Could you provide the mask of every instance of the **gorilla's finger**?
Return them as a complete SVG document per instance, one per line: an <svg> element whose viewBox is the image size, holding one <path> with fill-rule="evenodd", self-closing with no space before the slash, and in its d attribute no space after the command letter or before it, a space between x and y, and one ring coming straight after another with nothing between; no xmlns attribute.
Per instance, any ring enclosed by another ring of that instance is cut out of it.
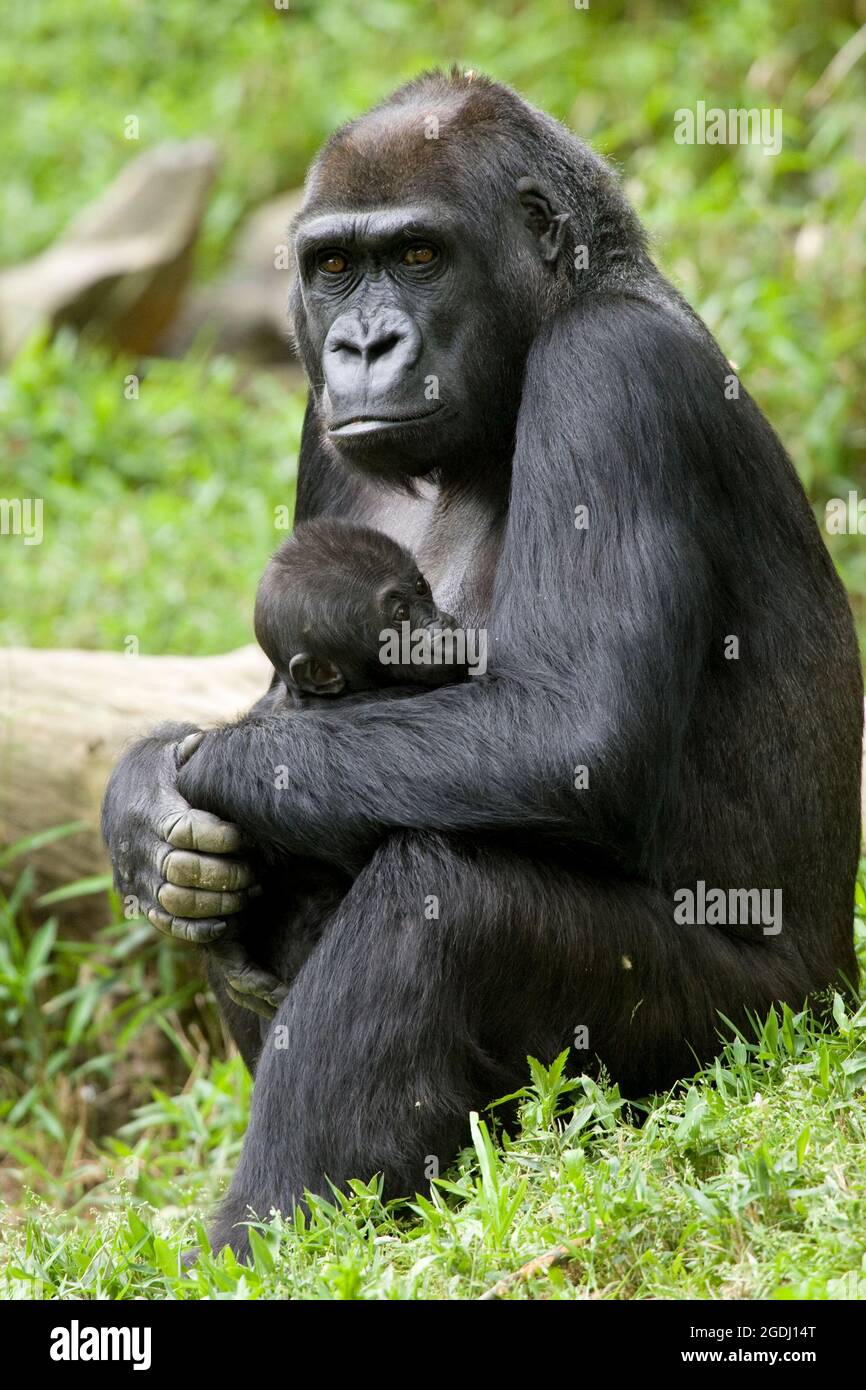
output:
<svg viewBox="0 0 866 1390"><path fill-rule="evenodd" d="M162 863L162 875L167 881L180 887L201 888L219 892L230 892L250 887L253 882L253 873L245 862L218 856L209 856L186 850L172 849Z"/></svg>
<svg viewBox="0 0 866 1390"><path fill-rule="evenodd" d="M180 887L171 883L164 883L160 886L157 897L159 904L173 914L183 918L199 919L219 917L236 913L242 910L246 903L245 895L240 892L213 892L198 888Z"/></svg>
<svg viewBox="0 0 866 1390"><path fill-rule="evenodd" d="M208 945L226 932L228 924L221 920L191 920L174 916L155 907L148 910L147 916L152 925L165 935L177 940L181 940L200 945Z"/></svg>
<svg viewBox="0 0 866 1390"><path fill-rule="evenodd" d="M246 1002L250 997L267 1004L272 1012L276 1009L289 992L288 987L277 977L254 962L239 937L232 935L216 943L211 950L211 956L223 970L226 988L231 989L235 1002L244 1002L247 1007L254 1007Z"/></svg>
<svg viewBox="0 0 866 1390"><path fill-rule="evenodd" d="M204 731L199 730L186 736L177 746L177 763L178 769L185 764L200 745L204 737Z"/></svg>
<svg viewBox="0 0 866 1390"><path fill-rule="evenodd" d="M228 997L238 1006L254 1013L267 1020L272 1019L277 1009L265 1000L253 995L242 994L235 990L227 980L225 986Z"/></svg>
<svg viewBox="0 0 866 1390"><path fill-rule="evenodd" d="M288 987L268 972L251 965L240 975L227 974L225 978L226 987L230 987L240 996L253 997L270 1005L272 1009L276 1009L289 992Z"/></svg>
<svg viewBox="0 0 866 1390"><path fill-rule="evenodd" d="M179 811L174 811L164 818L160 825L160 833L174 848L217 854L233 854L242 849L244 841L240 831L236 826L210 813L187 807Z"/></svg>

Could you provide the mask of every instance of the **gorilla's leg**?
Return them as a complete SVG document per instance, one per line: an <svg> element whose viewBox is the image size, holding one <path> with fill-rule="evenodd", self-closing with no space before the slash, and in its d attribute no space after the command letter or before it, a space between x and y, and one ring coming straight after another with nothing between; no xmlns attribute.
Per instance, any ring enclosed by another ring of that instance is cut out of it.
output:
<svg viewBox="0 0 866 1390"><path fill-rule="evenodd" d="M577 1040L585 1050L571 1056L577 1069L595 1070L599 1056L631 1095L671 1082L717 1050L718 1007L736 1021L745 1021L743 1005L764 1009L773 998L803 998L795 970L779 941L733 942L713 928L674 927L671 901L633 883L579 875L552 861L532 861L491 849L457 849L446 837L406 834L385 843L346 896L278 1011L259 1059L250 1123L239 1167L214 1228L213 1242L246 1253L249 1210L265 1220L273 1207L287 1215L306 1190L331 1195L327 1177L336 1185L384 1172L386 1197L423 1189L435 1164L442 1172L466 1137L469 1112L525 1083L527 1053L548 1061Z"/></svg>

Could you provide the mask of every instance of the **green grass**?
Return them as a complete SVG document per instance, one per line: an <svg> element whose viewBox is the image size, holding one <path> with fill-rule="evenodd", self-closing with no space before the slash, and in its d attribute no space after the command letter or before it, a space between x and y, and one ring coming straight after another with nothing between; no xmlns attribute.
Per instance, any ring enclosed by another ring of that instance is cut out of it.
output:
<svg viewBox="0 0 866 1390"><path fill-rule="evenodd" d="M250 1088L237 1059L196 1076L179 1097L159 1096L116 1136L101 1159L106 1175L67 1216L34 1198L17 1230L0 1247L0 1292L5 1298L201 1298L428 1299L477 1298L506 1280L497 1296L509 1298L851 1298L866 1288L866 1177L861 1160L866 1131L862 1094L866 1073L866 1006L851 1018L837 1000L838 1032L822 1035L802 1016L770 1014L757 1041L736 1040L715 1064L674 1097L655 1098L642 1117L626 1111L616 1089L562 1077L562 1058L549 1069L532 1063L532 1079L522 1096L520 1134L494 1146L484 1119L473 1123L473 1145L430 1195L403 1206L383 1206L375 1181L329 1203L316 1199L309 1219L253 1230L254 1266L241 1268L230 1254L205 1254L191 1271L180 1270L180 1251L205 1240L201 1217L237 1157ZM517 1271L540 1254L559 1252L562 1262L521 1278Z"/></svg>
<svg viewBox="0 0 866 1390"><path fill-rule="evenodd" d="M387 1211L371 1188L314 1209L309 1227L262 1235L251 1271L206 1256L193 1273L179 1273L178 1251L202 1238L200 1224L234 1168L246 1119L250 1085L238 1060L225 1061L218 1026L190 953L119 917L103 927L96 911L85 941L27 906L32 886L24 847L0 857L0 1193L7 1202L0 1241L0 1293L29 1297L477 1297L536 1256L567 1244L568 1260L507 1288L505 1297L837 1297L866 1289L863 1152L866 1015L841 1016L835 1033L782 1014L675 1096L654 1098L642 1126L612 1091L535 1068L522 1107L523 1130L491 1151L485 1128L431 1201ZM309 158L330 130L424 67L456 61L512 83L614 159L650 232L657 259L708 322L789 448L819 519L827 500L864 487L866 316L862 151L866 66L862 61L818 104L808 94L858 22L846 0L807 10L790 0L613 3L576 12L567 0L444 0L432 7L406 0L293 0L287 14L257 0L90 0L83 6L38 0L5 14L0 79L5 101L0 160L0 265L37 253L139 151L163 140L209 135L224 159L201 234L197 273L204 280L223 272L239 222L264 199L300 183ZM0 495L43 497L45 539L39 547L0 544L0 643L119 649L134 635L142 652L215 653L250 639L254 585L276 540L275 509L292 505L303 401L280 377L240 372L227 361L120 362L68 336L32 343L0 380ZM786 145L776 160L748 148L675 145L672 113L701 99L722 106L781 106ZM828 539L866 634L866 547L861 536ZM126 116L139 117L141 141L123 139ZM130 372L141 377L138 400L123 391Z"/></svg>
<svg viewBox="0 0 866 1390"><path fill-rule="evenodd" d="M138 399L127 399L123 386L131 365L113 363L96 353L79 352L70 334L49 345L35 341L0 382L0 425L21 495L44 497L44 540L40 546L4 545L0 554L4 600L0 639L6 645L121 648L128 635L138 636L141 652L203 654L252 641L252 600L263 565L283 534L274 528L278 508L293 510L297 447L303 416L303 400L287 394L279 378L264 375L247 382L241 393L237 368L227 360L150 361L142 366Z"/></svg>

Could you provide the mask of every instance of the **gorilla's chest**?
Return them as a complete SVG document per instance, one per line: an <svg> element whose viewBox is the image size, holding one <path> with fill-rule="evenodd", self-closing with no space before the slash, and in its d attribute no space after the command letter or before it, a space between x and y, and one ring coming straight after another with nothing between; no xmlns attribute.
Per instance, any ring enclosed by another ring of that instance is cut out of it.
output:
<svg viewBox="0 0 866 1390"><path fill-rule="evenodd" d="M421 479L415 497L389 491L371 493L365 507L364 522L385 532L411 551L431 586L438 605L467 626L479 626L486 620L501 541L501 531L479 499L444 500L434 485Z"/></svg>

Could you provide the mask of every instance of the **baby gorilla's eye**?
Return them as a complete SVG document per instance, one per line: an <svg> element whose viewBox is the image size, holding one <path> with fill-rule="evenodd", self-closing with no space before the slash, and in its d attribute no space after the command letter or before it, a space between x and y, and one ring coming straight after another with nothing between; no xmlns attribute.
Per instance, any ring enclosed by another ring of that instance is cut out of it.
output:
<svg viewBox="0 0 866 1390"><path fill-rule="evenodd" d="M425 578L419 575L415 584L415 589L416 593L422 596L429 596L431 591L429 584Z"/></svg>
<svg viewBox="0 0 866 1390"><path fill-rule="evenodd" d="M317 262L317 268L324 273L334 275L343 273L346 269L348 264L347 258L340 253L336 252L329 252L321 256Z"/></svg>
<svg viewBox="0 0 866 1390"><path fill-rule="evenodd" d="M431 264L436 258L437 253L433 247L428 245L416 245L407 249L402 258L402 264L408 266L425 266Z"/></svg>
<svg viewBox="0 0 866 1390"><path fill-rule="evenodd" d="M394 621L399 622L408 621L410 617L410 610L409 605L404 603L398 606L394 614Z"/></svg>

